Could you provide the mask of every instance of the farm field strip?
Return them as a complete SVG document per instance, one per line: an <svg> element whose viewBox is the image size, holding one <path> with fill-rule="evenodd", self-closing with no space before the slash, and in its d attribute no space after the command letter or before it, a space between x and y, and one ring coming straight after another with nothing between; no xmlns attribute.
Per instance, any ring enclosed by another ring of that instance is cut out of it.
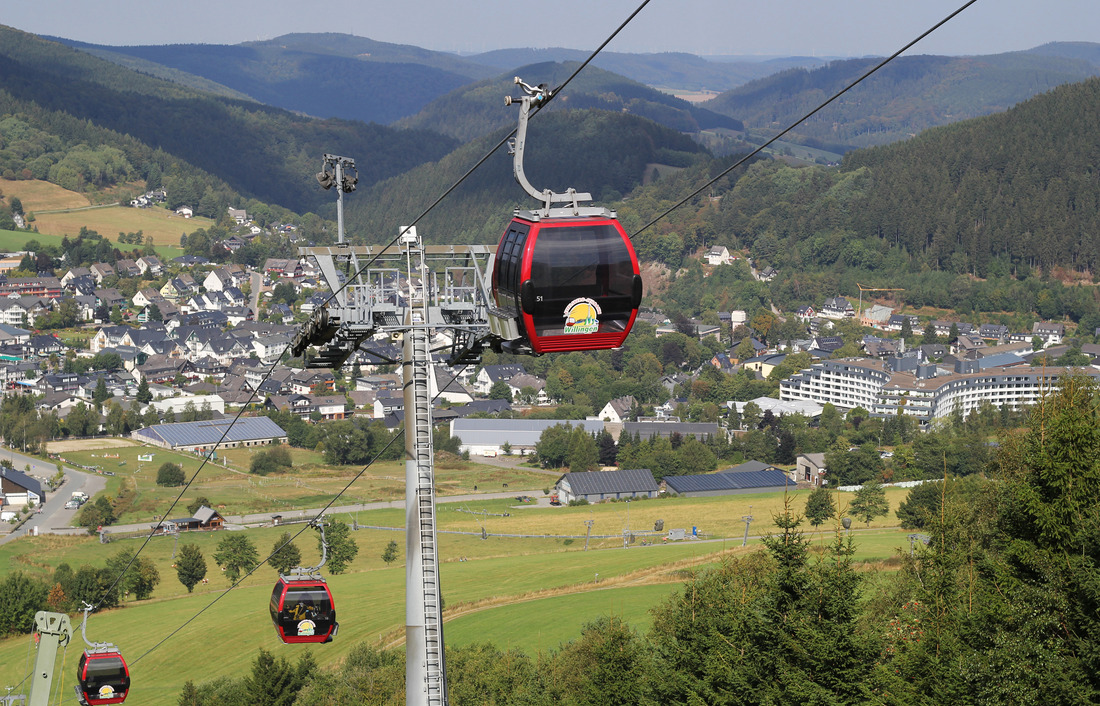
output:
<svg viewBox="0 0 1100 706"><path fill-rule="evenodd" d="M690 572L719 562L723 555L756 550L756 542L744 549L715 542L690 542L587 552L547 540L511 540L441 537L441 581L448 607L448 644L463 644L491 634L499 646L516 646L529 651L552 648L579 635L579 625L612 610L640 630L648 627L648 609L668 595ZM202 680L243 674L260 646L294 661L300 648L279 644L270 626L265 605L276 573L264 568L132 668L135 689L131 694L147 704L174 704L184 679ZM386 568L379 558L387 541L401 538L396 532L353 532L361 550L350 574L330 577L341 621L340 638L313 653L321 665L333 664L359 641L379 642L400 634L404 618L404 570L400 563ZM152 599L95 615L89 629L94 639L111 639L136 660L228 587L211 558L221 533L186 534L182 541L198 543L207 559L210 584L197 586L199 593L187 595L170 566L172 538L156 538L145 554L155 560L162 580ZM14 568L35 569L16 559L15 548L53 567L67 555L101 566L107 557L139 540L100 545L93 538L39 538L11 543L0 554ZM893 554L906 543L903 531L879 531L857 536L857 559L880 558L884 552ZM21 680L27 637L0 641L0 679L13 684ZM262 556L288 527L249 531ZM543 608L569 611L574 620L543 632ZM307 532L296 540L306 562L317 557L316 540ZM78 651L65 657L68 673L74 670Z"/></svg>
<svg viewBox="0 0 1100 706"><path fill-rule="evenodd" d="M233 449L207 464L184 498L184 506L194 498L206 496L223 515L240 515L322 507L347 485L348 481L361 470L362 466L326 467L316 452L291 449L296 466L290 473L261 476L249 474L248 469L254 450ZM180 465L189 479L203 462L200 456L153 447L132 447L61 452L66 463L96 467L117 474L109 479L106 493L117 494L122 477L131 479L138 494L136 501L118 520L118 524L140 523L159 518L179 493L179 489L156 486L156 471L166 460ZM511 469L473 463L462 463L460 467L438 469L436 491L442 495L509 490L522 494L542 493L548 477L525 469ZM372 466L337 503L345 505L404 499L404 468L400 462L381 462ZM138 456L153 454L152 462L139 461Z"/></svg>

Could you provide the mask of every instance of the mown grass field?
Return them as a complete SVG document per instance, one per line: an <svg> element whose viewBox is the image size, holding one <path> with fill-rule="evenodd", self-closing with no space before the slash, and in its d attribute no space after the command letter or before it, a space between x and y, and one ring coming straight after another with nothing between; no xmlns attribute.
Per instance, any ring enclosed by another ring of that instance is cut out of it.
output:
<svg viewBox="0 0 1100 706"><path fill-rule="evenodd" d="M292 472L261 477L247 473L253 456L262 449L230 449L206 466L183 498L182 508L199 496L207 497L224 516L322 507L362 470L362 466L331 467L324 465L320 454L312 450L290 449L295 466ZM155 485L157 470L165 461L180 464L189 479L203 462L199 456L152 447L131 447L64 452L60 455L69 463L99 468L116 474L107 478L107 494L116 495L124 478L129 480L137 491L137 500L120 517L118 524L146 522L164 514L181 489ZM436 488L440 496L505 490L533 494L554 483L554 477L532 471L458 461L438 465ZM404 462L381 462L371 466L338 501L339 506L404 499ZM153 462L140 462L137 456L152 453Z"/></svg>
<svg viewBox="0 0 1100 706"><path fill-rule="evenodd" d="M757 541L742 549L739 542L690 542L585 552L575 544L569 547L546 540L481 539L443 535L440 540L441 578L447 609L445 638L450 646L486 641L536 654L578 637L582 625L601 615L615 614L643 633L652 623L651 611L695 571L717 563L724 556L757 550ZM188 596L170 568L171 538L156 538L143 554L157 561L163 579L152 599L93 616L87 633L91 639L112 641L123 650L131 667L134 704L175 705L183 681L245 675L260 646L293 661L303 648L278 643L265 608L276 573L266 566L200 614L228 585L210 558L219 534L190 534L182 540L198 543L208 560L210 583ZM397 646L404 635L404 571L402 559L387 567L379 557L389 539L403 540L398 533L363 530L353 534L361 549L350 573L330 578L341 626L336 642L312 650L320 665L333 665L360 641ZM101 546L93 540L41 537L20 540L0 549L3 566L35 569L15 557L30 555L51 565L61 556L85 558L95 564L124 546L137 547L138 539ZM903 531L880 530L857 534L857 559L878 559L908 547ZM16 684L25 676L28 637L0 640L0 681ZM268 549L285 527L249 531L260 550ZM66 655L62 674L69 686L80 652L78 637ZM304 535L298 540L307 561L315 557L315 540Z"/></svg>
<svg viewBox="0 0 1100 706"><path fill-rule="evenodd" d="M446 623L445 639L449 646L455 647L492 641L501 650L516 649L534 655L548 652L578 637L585 624L600 615L614 616L630 625L640 633L645 633L652 625L653 617L651 611L680 587L680 583L658 583L646 585L593 590L584 593L530 600L459 616Z"/></svg>
<svg viewBox="0 0 1100 706"><path fill-rule="evenodd" d="M19 251L23 250L25 245L28 241L35 240L44 245L48 245L59 246L63 240L62 236L57 236L24 231L0 230L0 250L7 251Z"/></svg>

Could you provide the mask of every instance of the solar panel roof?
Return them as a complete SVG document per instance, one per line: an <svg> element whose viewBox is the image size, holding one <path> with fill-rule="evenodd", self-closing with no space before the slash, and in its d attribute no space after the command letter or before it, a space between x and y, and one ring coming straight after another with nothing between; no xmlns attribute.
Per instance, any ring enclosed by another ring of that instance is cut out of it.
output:
<svg viewBox="0 0 1100 706"><path fill-rule="evenodd" d="M614 471L580 472L573 472L565 474L564 478L568 481L574 495L584 495L616 493L657 492L659 489L649 469L626 469Z"/></svg>
<svg viewBox="0 0 1100 706"><path fill-rule="evenodd" d="M139 430L136 434L173 446L212 446L221 440L227 443L284 437L288 434L269 417L242 417L234 423L230 419L162 424ZM232 426L226 435L226 429Z"/></svg>
<svg viewBox="0 0 1100 706"><path fill-rule="evenodd" d="M768 470L766 471L755 471L676 476L665 477L664 480L669 488L678 493L693 492L731 490L772 487L794 486L796 484L781 470Z"/></svg>

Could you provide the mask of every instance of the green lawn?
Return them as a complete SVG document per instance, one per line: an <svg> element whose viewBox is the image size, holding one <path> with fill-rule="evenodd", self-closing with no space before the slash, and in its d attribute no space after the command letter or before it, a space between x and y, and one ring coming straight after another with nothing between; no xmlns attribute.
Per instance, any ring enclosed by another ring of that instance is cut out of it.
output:
<svg viewBox="0 0 1100 706"><path fill-rule="evenodd" d="M447 643L455 645L490 640L503 647L514 647L534 653L578 637L582 625L603 614L619 615L641 632L650 626L649 609L662 601L691 570L714 564L728 547L737 552L756 550L756 543L742 550L737 542L691 542L586 552L560 541L440 535L441 581L449 613L462 613L446 626ZM169 634L195 615L229 585L210 558L224 533L191 533L180 541L197 543L207 558L209 583L188 596L171 567L172 538L156 537L142 554L155 561L163 579L151 599L93 616L88 633L90 639L114 641L130 660L135 704L174 705L183 681L243 675L261 646L294 660L303 648L278 643L265 609L276 572L265 566L169 639ZM403 535L396 532L362 530L352 535L361 549L350 574L330 577L342 628L336 642L313 650L320 664L332 665L356 643L400 636L404 622L404 558L387 567L380 558L385 544L396 538L404 555ZM42 571L63 561L98 564L123 547L138 547L140 540L125 540L102 546L92 538L24 538L0 548L0 567ZM880 530L857 534L857 559L882 558L908 547L903 530ZM28 637L0 640L0 683L13 684L23 678ZM250 530L248 535L265 555L285 528L295 533L301 526ZM309 529L297 541L307 562L316 558L316 539ZM65 678L70 679L80 652L76 645L66 656ZM166 637L164 645L143 656Z"/></svg>
<svg viewBox="0 0 1100 706"><path fill-rule="evenodd" d="M66 234L74 237L79 231L79 227L72 233L54 235L40 232L0 230L0 250L11 251L22 251L28 241L35 240L44 245L60 246ZM177 246L158 244L154 246L158 254L168 260L183 255L184 251ZM117 230L113 233L101 231L90 224L88 226L113 242L117 240ZM117 246L122 250L131 250L137 246L123 244ZM193 223L190 232L202 226ZM177 234L176 240L177 244L180 237Z"/></svg>
<svg viewBox="0 0 1100 706"><path fill-rule="evenodd" d="M679 588L679 584L662 583L591 591L585 593L532 600L460 616L446 623L445 639L447 644L454 647L491 641L502 650L517 649L532 655L545 653L579 637L583 626L600 615L612 615L624 621L640 633L647 633L653 622L652 610Z"/></svg>

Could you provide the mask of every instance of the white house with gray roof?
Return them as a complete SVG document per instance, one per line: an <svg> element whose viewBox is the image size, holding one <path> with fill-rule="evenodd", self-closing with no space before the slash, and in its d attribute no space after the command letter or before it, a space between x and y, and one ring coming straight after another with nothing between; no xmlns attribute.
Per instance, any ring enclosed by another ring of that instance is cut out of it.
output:
<svg viewBox="0 0 1100 706"><path fill-rule="evenodd" d="M450 426L450 435L460 438L460 451L468 451L472 455L500 455L503 451L502 446L506 441L510 446L513 454L524 455L532 453L542 434L546 429L558 425L570 424L574 427L580 426L589 434L597 434L605 428L601 420L566 420L461 418L452 420Z"/></svg>

